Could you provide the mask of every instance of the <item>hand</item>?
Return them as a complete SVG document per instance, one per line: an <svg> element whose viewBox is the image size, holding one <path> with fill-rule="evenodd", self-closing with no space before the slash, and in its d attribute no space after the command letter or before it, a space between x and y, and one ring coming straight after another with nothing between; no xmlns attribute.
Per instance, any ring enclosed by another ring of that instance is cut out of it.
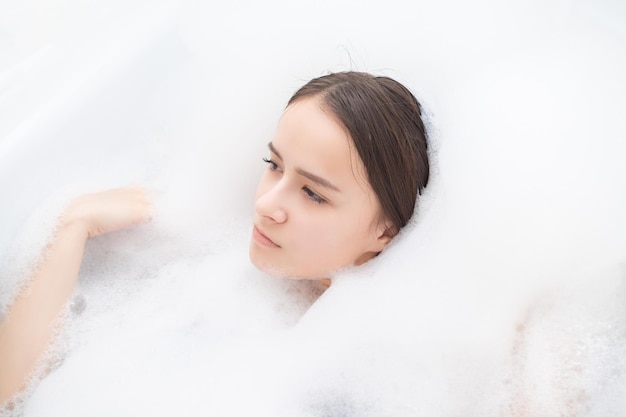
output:
<svg viewBox="0 0 626 417"><path fill-rule="evenodd" d="M89 238L102 234L126 228L136 224L147 222L151 216L151 206L148 192L140 187L124 187L80 196L71 202L62 217L62 225L79 225Z"/></svg>

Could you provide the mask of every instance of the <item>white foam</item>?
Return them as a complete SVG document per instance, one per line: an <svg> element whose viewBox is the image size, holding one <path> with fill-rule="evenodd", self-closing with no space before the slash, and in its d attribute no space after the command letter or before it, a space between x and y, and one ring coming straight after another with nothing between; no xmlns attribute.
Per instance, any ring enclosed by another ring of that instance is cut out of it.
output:
<svg viewBox="0 0 626 417"><path fill-rule="evenodd" d="M318 2L313 6L278 1L220 6L189 1L176 8L166 5L141 17L151 7L138 1L127 15L113 4L109 22L92 31L81 26L103 5L96 3L75 14L70 27L83 36L81 44L109 45L106 66L95 65L102 56L95 50L86 58L67 50L76 70L83 68L84 91L69 74L57 80L70 91L60 98L48 89L32 87L39 97L29 96L23 83L7 92L0 110L15 108L16 121L0 121L0 130L13 138L0 163L2 191L15 204L1 206L3 235L0 245L5 255L27 213L44 203L41 223L52 224L60 206L44 202L69 184L71 190L133 182L147 185L156 192L156 217L153 223L90 241L77 290L86 308L71 318L59 346L65 362L36 386L23 411L24 416L137 414L311 416L510 415L523 410L532 415L617 415L626 407L621 394L626 387L626 316L623 305L626 243L626 167L624 163L626 127L626 41L576 2L438 2L434 4ZM307 79L327 71L351 68L390 75L411 87L428 109L433 127L434 171L416 219L381 256L361 267L344 271L311 307L320 289L310 283L276 280L256 272L246 258L253 195L266 145L288 96ZM25 269L45 240L51 225L21 232L27 248L20 264ZM15 64L34 81L51 77L36 59L18 66L28 53L16 54ZM15 270L1 277L2 298L7 300L25 273ZM107 36L117 30L129 37L129 47L115 53L120 36ZM71 44L61 35L40 47L57 48ZM7 30L17 49L38 50L32 43L23 44ZM52 68L63 67L53 55L41 55Z"/></svg>

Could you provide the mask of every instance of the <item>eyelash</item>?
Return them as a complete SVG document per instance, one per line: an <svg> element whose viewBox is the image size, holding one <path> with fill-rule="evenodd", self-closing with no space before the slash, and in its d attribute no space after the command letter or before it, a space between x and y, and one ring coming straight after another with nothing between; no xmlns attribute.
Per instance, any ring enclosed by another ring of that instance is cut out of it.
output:
<svg viewBox="0 0 626 417"><path fill-rule="evenodd" d="M312 200L314 202L321 205L327 203L327 200L320 196L309 188L309 187L305 186L304 188L303 186L303 191L307 194L308 198Z"/></svg>
<svg viewBox="0 0 626 417"><path fill-rule="evenodd" d="M279 171L280 169L280 168L276 162L271 159L269 159L264 157L264 158L261 159L266 163L270 165L270 169L273 171Z"/></svg>
<svg viewBox="0 0 626 417"><path fill-rule="evenodd" d="M302 189L310 200L320 205L328 203L326 202L328 201L316 193L307 186L304 186ZM269 169L276 172L280 172L282 171L276 162L271 159L265 158L261 159L266 163L270 165Z"/></svg>

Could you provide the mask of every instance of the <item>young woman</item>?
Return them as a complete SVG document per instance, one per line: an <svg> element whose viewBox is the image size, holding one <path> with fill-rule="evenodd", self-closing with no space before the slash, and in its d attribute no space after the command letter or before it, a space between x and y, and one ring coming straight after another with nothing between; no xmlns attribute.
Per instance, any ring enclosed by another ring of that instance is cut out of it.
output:
<svg viewBox="0 0 626 417"><path fill-rule="evenodd" d="M329 279L335 271L350 265L360 265L378 255L411 218L418 195L428 182L429 168L426 136L419 103L406 87L391 79L358 72L333 73L313 79L296 92L289 102L277 126L276 134L268 144L269 156L263 160L269 165L261 179L257 190L249 258L257 268L274 276L315 279ZM71 203L60 218L56 232L33 275L0 321L0 404L4 403L21 390L54 336L56 323L74 290L86 242L91 237L148 221L150 217L150 200L146 191L140 188L122 188L82 196Z"/></svg>

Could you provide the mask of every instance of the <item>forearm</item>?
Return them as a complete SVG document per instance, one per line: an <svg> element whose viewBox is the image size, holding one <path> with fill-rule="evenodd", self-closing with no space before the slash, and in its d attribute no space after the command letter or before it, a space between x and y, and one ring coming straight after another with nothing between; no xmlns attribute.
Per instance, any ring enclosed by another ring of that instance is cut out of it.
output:
<svg viewBox="0 0 626 417"><path fill-rule="evenodd" d="M59 228L53 240L47 247L42 260L35 270L33 275L17 297L0 322L0 405L9 399L21 389L54 337L56 321L74 290L88 234L79 223L63 223Z"/></svg>
<svg viewBox="0 0 626 417"><path fill-rule="evenodd" d="M122 229L148 221L150 217L150 203L146 191L138 187L124 187L81 196L75 199L66 209L55 237L46 249L43 258L30 279L0 321L0 406L23 388L25 382L52 341L55 334L55 325L60 314L74 290L86 242L89 237Z"/></svg>

